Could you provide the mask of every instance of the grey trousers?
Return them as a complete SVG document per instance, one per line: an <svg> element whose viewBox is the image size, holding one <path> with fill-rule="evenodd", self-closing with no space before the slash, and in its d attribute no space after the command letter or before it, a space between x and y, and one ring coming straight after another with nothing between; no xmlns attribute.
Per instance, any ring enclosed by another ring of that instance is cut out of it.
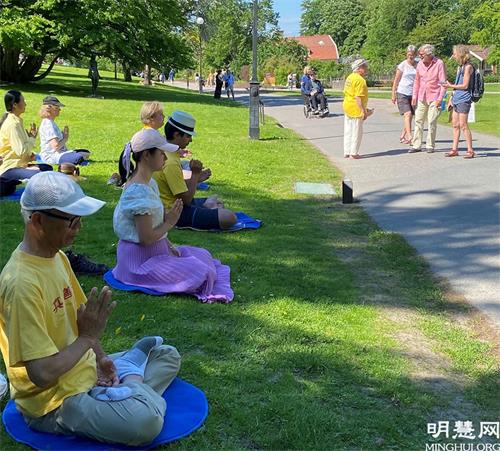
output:
<svg viewBox="0 0 500 451"><path fill-rule="evenodd" d="M59 408L39 418L24 417L28 425L35 430L56 434L82 436L103 442L123 444L133 446L140 446L150 443L161 431L167 406L161 395L170 384L176 376L180 368L181 357L175 347L167 345L162 345L152 351L147 364L143 383L133 382L122 384L131 388L132 396L122 401L108 402L96 400L85 392L65 399ZM115 359L125 352L109 355L110 359Z"/></svg>

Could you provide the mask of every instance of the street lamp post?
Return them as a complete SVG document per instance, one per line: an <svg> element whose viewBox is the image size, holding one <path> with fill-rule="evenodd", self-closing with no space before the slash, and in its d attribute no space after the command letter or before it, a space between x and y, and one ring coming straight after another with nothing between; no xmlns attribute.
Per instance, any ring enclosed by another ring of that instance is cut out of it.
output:
<svg viewBox="0 0 500 451"><path fill-rule="evenodd" d="M258 0L253 0L253 28L252 45L253 57L252 78L250 82L250 91L249 114L249 138L252 139L258 140L260 136L259 123L259 105L260 107L259 88L260 84L257 77L257 26L258 4Z"/></svg>
<svg viewBox="0 0 500 451"><path fill-rule="evenodd" d="M202 49L202 37L201 28L204 23L204 19L201 17L197 17L196 22L198 26L199 36L199 46L200 44L199 53L199 93L201 94L203 93L202 74L202 56L203 58Z"/></svg>

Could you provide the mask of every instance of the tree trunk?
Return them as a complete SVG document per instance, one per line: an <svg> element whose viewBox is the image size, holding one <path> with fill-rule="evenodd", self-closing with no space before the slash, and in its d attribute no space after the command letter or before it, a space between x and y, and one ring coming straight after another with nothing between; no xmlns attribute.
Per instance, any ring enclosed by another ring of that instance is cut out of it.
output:
<svg viewBox="0 0 500 451"><path fill-rule="evenodd" d="M20 49L12 48L8 48L0 46L0 80L10 82L21 83L25 82L36 81L36 75L42 66L45 55L41 56L29 55L22 55ZM50 70L43 75L46 76ZM53 63L50 68L51 70Z"/></svg>
<svg viewBox="0 0 500 451"><path fill-rule="evenodd" d="M144 69L144 85L151 85L151 67L150 65L146 65Z"/></svg>
<svg viewBox="0 0 500 451"><path fill-rule="evenodd" d="M131 71L129 66L127 62L123 61L122 62L122 69L124 77L124 81L129 82L133 81L132 80Z"/></svg>
<svg viewBox="0 0 500 451"><path fill-rule="evenodd" d="M33 78L33 81L37 81L41 80L47 76L51 71L54 65L59 57L56 55L49 65L49 66L42 74L38 75Z"/></svg>

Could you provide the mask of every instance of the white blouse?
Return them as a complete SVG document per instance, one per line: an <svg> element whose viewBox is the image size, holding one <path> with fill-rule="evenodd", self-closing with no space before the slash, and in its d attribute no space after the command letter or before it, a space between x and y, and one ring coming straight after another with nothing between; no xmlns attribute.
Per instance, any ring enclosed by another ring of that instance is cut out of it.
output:
<svg viewBox="0 0 500 451"><path fill-rule="evenodd" d="M156 182L153 178L148 185L137 183L133 183L125 188L114 211L113 222L114 230L119 239L136 243L140 242L135 223L134 215L151 215L153 228L159 226L164 220L164 207L159 195L159 190ZM163 239L168 235L166 233Z"/></svg>

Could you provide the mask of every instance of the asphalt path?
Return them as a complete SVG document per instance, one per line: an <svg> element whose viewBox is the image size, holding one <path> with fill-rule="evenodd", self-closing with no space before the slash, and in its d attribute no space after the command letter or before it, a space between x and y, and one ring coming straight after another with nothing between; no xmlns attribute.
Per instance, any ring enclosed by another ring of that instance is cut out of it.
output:
<svg viewBox="0 0 500 451"><path fill-rule="evenodd" d="M329 98L330 116L324 119L303 117L301 97L264 94L265 113L276 119L282 126L294 130L323 152L353 183L355 196L363 207L382 229L399 233L426 259L435 273L448 280L454 290L500 325L500 138L474 132L473 137L477 157L469 161L461 157L447 158L443 155L451 148L452 128L438 125L436 152L431 154L424 153L408 154L408 147L399 143L402 120L389 100L373 99L368 102L376 111L365 123L360 160L343 159L343 117L340 98ZM243 90L236 92L238 101L248 104L248 93ZM465 142L460 145L461 154L465 153ZM301 180L309 183L316 180Z"/></svg>

